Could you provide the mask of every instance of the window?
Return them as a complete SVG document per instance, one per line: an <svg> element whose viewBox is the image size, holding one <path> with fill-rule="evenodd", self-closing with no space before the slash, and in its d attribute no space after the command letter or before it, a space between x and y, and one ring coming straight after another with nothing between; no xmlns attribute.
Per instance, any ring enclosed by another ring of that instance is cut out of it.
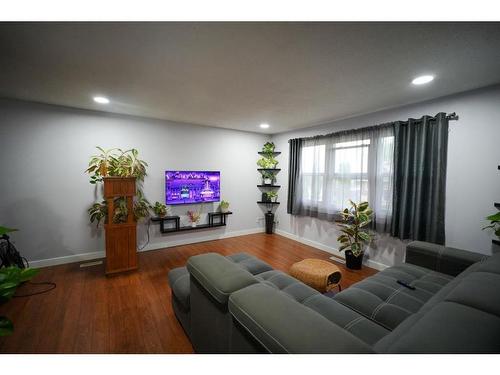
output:
<svg viewBox="0 0 500 375"><path fill-rule="evenodd" d="M366 134L335 135L305 140L301 150L299 189L299 203L301 214L334 219L339 212L348 205L349 199L356 202L368 201L373 209L378 219L386 220L390 216L392 203L392 186L394 138L391 129L374 129Z"/></svg>

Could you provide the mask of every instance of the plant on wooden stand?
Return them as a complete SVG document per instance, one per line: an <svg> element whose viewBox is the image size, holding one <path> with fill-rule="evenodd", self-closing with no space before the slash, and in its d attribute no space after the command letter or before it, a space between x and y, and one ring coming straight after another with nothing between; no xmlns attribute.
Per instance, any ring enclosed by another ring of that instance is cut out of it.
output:
<svg viewBox="0 0 500 375"><path fill-rule="evenodd" d="M374 237L368 230L364 229L371 221L373 213L372 209L369 206L368 202L360 202L358 205L349 199L350 207L344 209L341 213L342 219L338 224L342 233L336 240L341 243L339 251L345 251L346 257L346 264L348 268L355 269L361 269L363 255L364 253L364 245L371 242Z"/></svg>
<svg viewBox="0 0 500 375"><path fill-rule="evenodd" d="M103 177L134 177L140 186L145 179L147 163L139 158L138 150L134 149L124 150L118 148L106 149L96 146L100 153L92 156L89 162L88 168L85 172L91 174L90 183L95 184L103 181ZM149 216L149 209L150 205L140 188L138 187L133 207L134 217L136 221ZM113 223L117 224L127 222L128 210L125 198L120 197L114 199ZM88 210L91 223L96 222L98 227L101 222L106 220L107 210L106 200L99 203L94 203Z"/></svg>

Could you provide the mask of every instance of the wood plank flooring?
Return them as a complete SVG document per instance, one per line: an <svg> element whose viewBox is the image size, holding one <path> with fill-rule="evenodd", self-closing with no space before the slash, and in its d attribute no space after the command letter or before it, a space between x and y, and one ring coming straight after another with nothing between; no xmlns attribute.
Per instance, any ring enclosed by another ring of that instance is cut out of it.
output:
<svg viewBox="0 0 500 375"><path fill-rule="evenodd" d="M309 258L329 259L330 254L278 235L267 235L262 233L139 253L139 271L110 277L104 276L104 265L80 268L78 263L43 268L33 281L51 281L57 283L57 288L45 294L23 298L16 298L0 307L0 314L10 317L15 326L15 332L9 337L0 338L0 353L192 353L193 349L176 318L170 304L171 291L167 281L168 270L184 265L190 256L210 252L217 252L224 255L240 252L250 253L267 262L276 269L287 272L292 264L302 259ZM359 271L347 270L344 265L337 263L343 271L342 288L346 287L378 271L365 267ZM38 287L29 284L21 287L18 292L23 294L36 291Z"/></svg>

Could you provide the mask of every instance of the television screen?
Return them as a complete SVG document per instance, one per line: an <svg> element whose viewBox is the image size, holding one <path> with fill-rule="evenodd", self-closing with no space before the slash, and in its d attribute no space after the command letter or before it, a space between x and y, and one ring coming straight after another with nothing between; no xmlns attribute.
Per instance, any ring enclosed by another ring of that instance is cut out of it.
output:
<svg viewBox="0 0 500 375"><path fill-rule="evenodd" d="M165 171L166 200L166 204L172 205L179 204L190 204L220 201L220 171Z"/></svg>

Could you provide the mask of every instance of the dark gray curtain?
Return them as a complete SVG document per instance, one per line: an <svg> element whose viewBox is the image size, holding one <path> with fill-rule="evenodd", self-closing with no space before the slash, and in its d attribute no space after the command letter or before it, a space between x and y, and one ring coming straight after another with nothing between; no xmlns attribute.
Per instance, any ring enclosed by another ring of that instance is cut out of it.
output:
<svg viewBox="0 0 500 375"><path fill-rule="evenodd" d="M289 142L289 165L288 188L287 213L290 214L298 214L299 204L299 199L300 195L298 189L300 189L300 177L301 155L302 146L303 142L302 139L290 139Z"/></svg>
<svg viewBox="0 0 500 375"><path fill-rule="evenodd" d="M448 134L448 120L445 113L439 113L435 118L426 116L420 119L409 119L408 123L400 122L394 123L395 132L393 213L392 218L391 235L403 239L421 240L441 244L445 244L445 201Z"/></svg>

